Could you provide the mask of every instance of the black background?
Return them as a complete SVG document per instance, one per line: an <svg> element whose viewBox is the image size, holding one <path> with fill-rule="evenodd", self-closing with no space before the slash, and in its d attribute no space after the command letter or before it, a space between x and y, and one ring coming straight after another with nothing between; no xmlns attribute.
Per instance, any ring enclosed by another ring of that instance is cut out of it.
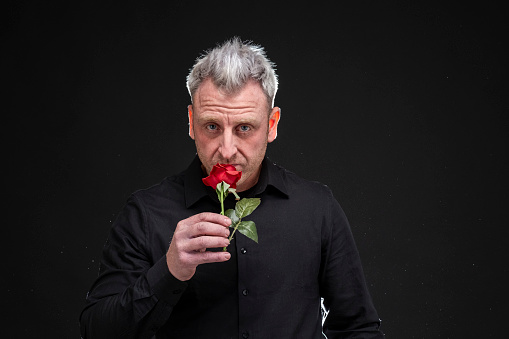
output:
<svg viewBox="0 0 509 339"><path fill-rule="evenodd" d="M101 251L112 221L132 191L155 184L164 177L184 169L194 156L194 144L187 134L186 106L190 104L184 80L195 59L205 50L235 35L264 46L270 59L276 63L281 85L275 103L283 109L278 138L268 149L271 159L306 178L329 184L350 219L371 292L388 338L500 338L507 330L507 250L508 158L507 11L495 2L473 3L339 2L332 5L303 1L279 5L274 3L223 1L203 7L200 3L182 1L53 3L41 1L11 1L2 13L2 80L3 84L4 200L2 292L8 299L2 308L3 330L16 338L79 338L78 318L87 292L97 274Z"/></svg>

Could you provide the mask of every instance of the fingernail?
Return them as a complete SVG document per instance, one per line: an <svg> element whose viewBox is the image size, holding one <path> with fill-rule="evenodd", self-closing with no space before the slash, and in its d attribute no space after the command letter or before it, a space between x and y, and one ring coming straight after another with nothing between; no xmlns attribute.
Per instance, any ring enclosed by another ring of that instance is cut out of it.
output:
<svg viewBox="0 0 509 339"><path fill-rule="evenodd" d="M225 258L225 260L229 260L231 258L231 254L229 252L225 252L224 256Z"/></svg>

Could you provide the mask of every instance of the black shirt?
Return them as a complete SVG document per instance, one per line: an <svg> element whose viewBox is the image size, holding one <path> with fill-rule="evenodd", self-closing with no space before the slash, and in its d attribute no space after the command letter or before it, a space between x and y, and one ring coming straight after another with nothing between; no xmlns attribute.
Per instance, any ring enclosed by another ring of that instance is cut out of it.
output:
<svg viewBox="0 0 509 339"><path fill-rule="evenodd" d="M188 281L182 282L173 277L167 267L165 255L177 222L200 212L220 212L220 206L215 191L202 183L203 172L197 156L187 170L152 187L132 194L114 223L104 248L99 275L87 296L87 304L80 317L82 338L235 338L304 338L323 338L321 299L327 316L323 325L323 333L329 338L383 338L379 328L380 322L366 286L360 260L347 219L331 192L325 185L305 180L265 159L258 183L248 191L239 193L241 197L260 197L262 203L248 218L256 223L259 239L258 244L237 232L228 249L232 255L228 262L199 265L194 276ZM234 197L230 193L225 202L225 209L234 207Z"/></svg>

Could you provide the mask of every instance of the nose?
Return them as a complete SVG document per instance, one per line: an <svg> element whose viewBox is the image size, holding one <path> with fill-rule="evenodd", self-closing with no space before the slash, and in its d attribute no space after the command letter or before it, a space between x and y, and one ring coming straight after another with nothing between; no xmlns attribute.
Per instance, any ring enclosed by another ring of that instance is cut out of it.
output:
<svg viewBox="0 0 509 339"><path fill-rule="evenodd" d="M222 140L220 146L219 151L223 159L227 162L233 158L237 151L236 141L234 135L231 131L227 130L223 133L222 138Z"/></svg>

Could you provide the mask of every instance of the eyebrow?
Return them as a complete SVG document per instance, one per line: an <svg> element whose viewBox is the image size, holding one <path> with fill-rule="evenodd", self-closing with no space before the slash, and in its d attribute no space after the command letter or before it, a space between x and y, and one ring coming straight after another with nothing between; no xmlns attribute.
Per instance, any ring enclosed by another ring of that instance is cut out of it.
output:
<svg viewBox="0 0 509 339"><path fill-rule="evenodd" d="M200 122L213 122L215 123L222 122L223 119L211 114L202 114L197 120ZM240 117L237 121L234 117L232 120L237 124L255 124L257 120L250 117Z"/></svg>
<svg viewBox="0 0 509 339"><path fill-rule="evenodd" d="M200 115L197 119L199 121L204 121L217 122L222 120L213 115L201 114Z"/></svg>

